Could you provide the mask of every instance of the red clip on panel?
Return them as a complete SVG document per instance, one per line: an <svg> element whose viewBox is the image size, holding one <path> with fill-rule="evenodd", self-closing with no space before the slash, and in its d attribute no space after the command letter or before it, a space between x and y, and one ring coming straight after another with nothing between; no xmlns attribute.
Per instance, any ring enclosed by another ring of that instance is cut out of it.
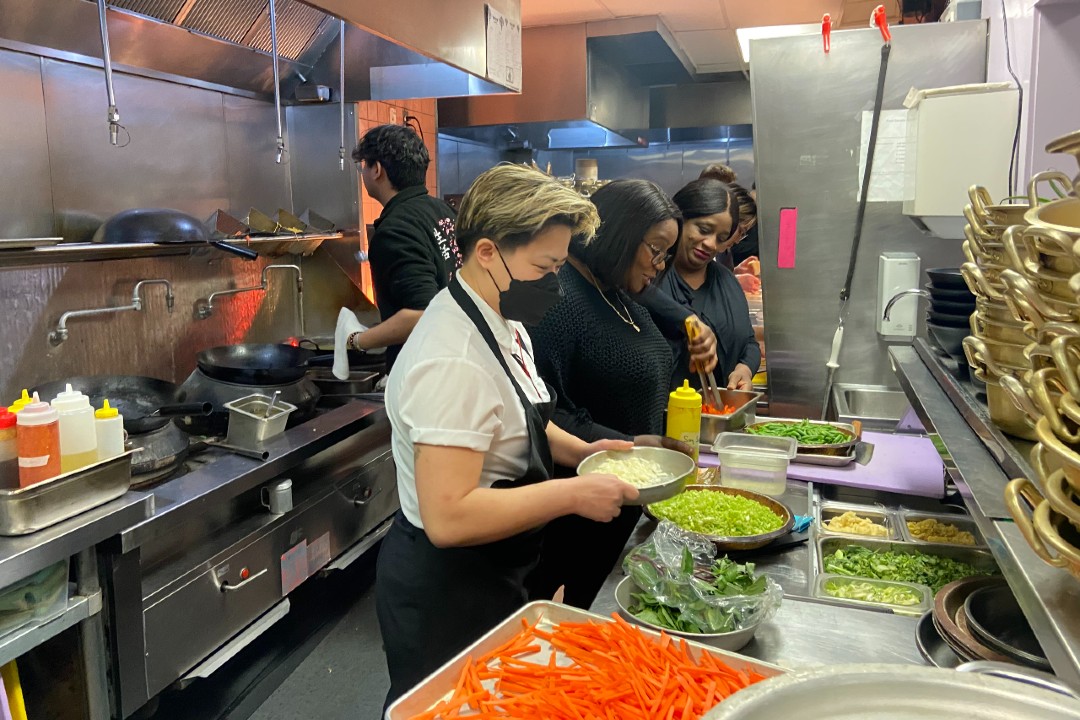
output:
<svg viewBox="0 0 1080 720"><path fill-rule="evenodd" d="M825 53L828 54L831 48L831 17L829 13L824 13L822 20L822 30L823 48Z"/></svg>
<svg viewBox="0 0 1080 720"><path fill-rule="evenodd" d="M871 16L871 27L877 26L881 33L885 43L891 43L891 33L889 29L887 16L884 5L878 5L874 10Z"/></svg>

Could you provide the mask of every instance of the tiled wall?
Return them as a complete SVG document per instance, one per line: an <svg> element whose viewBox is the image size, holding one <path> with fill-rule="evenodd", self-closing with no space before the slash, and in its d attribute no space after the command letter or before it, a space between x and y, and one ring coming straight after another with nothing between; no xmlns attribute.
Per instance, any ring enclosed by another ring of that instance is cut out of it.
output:
<svg viewBox="0 0 1080 720"><path fill-rule="evenodd" d="M432 99L421 100L375 101L357 103L357 115L359 126L359 137L375 126L391 123L404 124L406 116L416 117L422 130L425 143L431 157L426 184L431 195L438 197L438 146L436 101ZM361 211L362 247L366 253L368 241L365 227L373 223L382 212L382 206L368 195L361 182L360 186L361 200ZM361 275L363 292L372 302L376 302L372 288L369 264L362 265ZM415 126L415 122L409 122Z"/></svg>

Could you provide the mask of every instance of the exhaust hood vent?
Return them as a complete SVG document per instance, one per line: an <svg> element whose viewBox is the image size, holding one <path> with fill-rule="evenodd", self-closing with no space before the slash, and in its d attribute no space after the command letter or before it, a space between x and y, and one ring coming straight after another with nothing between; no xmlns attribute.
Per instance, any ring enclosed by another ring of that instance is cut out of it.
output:
<svg viewBox="0 0 1080 720"><path fill-rule="evenodd" d="M391 3L344 0L275 0L282 97L292 98L296 86L306 81L339 91L339 18L346 23L346 101L509 93L498 81L487 80L486 23L488 6L513 22L520 20L520 0L395 0ZM268 0L107 0L112 61L120 71L266 100L274 95ZM95 0L0 0L0 47L100 67L101 45Z"/></svg>
<svg viewBox="0 0 1080 720"><path fill-rule="evenodd" d="M268 4L267 0L111 0L109 6L190 30L205 35L269 53L271 49ZM329 15L295 0L276 0L279 56L292 60L300 60L318 35L323 24L329 20Z"/></svg>

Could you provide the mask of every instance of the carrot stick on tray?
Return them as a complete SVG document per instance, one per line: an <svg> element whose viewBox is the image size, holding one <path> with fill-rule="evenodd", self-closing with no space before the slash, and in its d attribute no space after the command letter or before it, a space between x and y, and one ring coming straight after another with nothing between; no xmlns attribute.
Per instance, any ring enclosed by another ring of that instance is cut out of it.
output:
<svg viewBox="0 0 1080 720"><path fill-rule="evenodd" d="M561 623L548 632L523 621L523 630L507 643L475 661L468 657L451 696L410 720L448 720L461 717L487 719L508 718L559 720L613 719L624 720L697 720L729 695L765 678L752 670L735 670L705 651L694 659L685 640L676 641L664 632L657 641L613 613L614 623ZM557 664L555 651L544 664L521 658L539 651L538 641L546 641L569 664Z"/></svg>

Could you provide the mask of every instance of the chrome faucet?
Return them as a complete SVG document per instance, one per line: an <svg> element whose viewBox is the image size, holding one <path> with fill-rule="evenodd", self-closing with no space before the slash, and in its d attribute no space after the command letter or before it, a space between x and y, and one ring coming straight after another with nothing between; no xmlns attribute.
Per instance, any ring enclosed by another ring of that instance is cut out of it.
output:
<svg viewBox="0 0 1080 720"><path fill-rule="evenodd" d="M214 300L221 297L256 291L266 291L268 287L268 276L271 270L284 270L295 271L296 276L297 302L299 321L299 328L301 337L305 334L305 326L303 308L303 278L300 266L291 264L272 264L264 267L261 274L260 284L254 286L218 291L210 294L207 298L197 301L196 306L197 316L201 319L207 319L214 313Z"/></svg>
<svg viewBox="0 0 1080 720"><path fill-rule="evenodd" d="M67 325L70 320L80 318L96 316L126 311L142 311L144 307L141 290L145 285L160 284L166 287L166 302L169 314L173 311L175 301L171 283L164 279L153 279L138 281L133 289L131 303L123 306L67 311L61 315L56 328L49 333L49 340L52 345L57 346L67 340L69 336Z"/></svg>
<svg viewBox="0 0 1080 720"><path fill-rule="evenodd" d="M917 295L926 299L931 299L931 295L928 291L920 289L909 289L900 292L891 297L884 310L883 320L887 321L890 319L891 309L899 299L909 295Z"/></svg>

